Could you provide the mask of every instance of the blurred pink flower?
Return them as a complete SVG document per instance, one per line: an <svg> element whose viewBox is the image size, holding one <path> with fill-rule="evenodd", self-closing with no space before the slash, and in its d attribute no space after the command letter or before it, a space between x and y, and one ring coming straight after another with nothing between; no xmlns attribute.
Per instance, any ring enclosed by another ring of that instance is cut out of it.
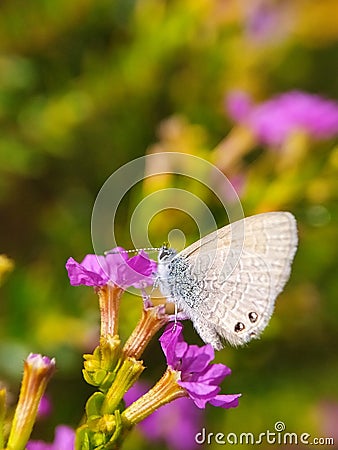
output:
<svg viewBox="0 0 338 450"><path fill-rule="evenodd" d="M325 437L333 438L335 443L338 442L338 426L337 428L338 420L338 402L330 400L321 401L318 408L320 420L321 431Z"/></svg>
<svg viewBox="0 0 338 450"><path fill-rule="evenodd" d="M38 411L38 415L39 419L41 418L45 418L49 416L52 410L52 405L51 401L47 395L45 394L44 394L41 399L39 404Z"/></svg>
<svg viewBox="0 0 338 450"><path fill-rule="evenodd" d="M29 441L27 444L27 450L74 450L75 434L74 430L69 427L64 425L61 425L55 428L55 438L53 443L46 443L42 441Z"/></svg>
<svg viewBox="0 0 338 450"><path fill-rule="evenodd" d="M292 91L276 96L269 100L256 105L252 103L251 97L246 93L242 91L234 91L229 93L226 99L226 106L228 113L233 120L251 129L258 140L263 144L274 146L280 146L295 132L300 131L317 140L323 140L331 138L338 134L338 104L331 100L325 99L317 95L299 91Z"/></svg>
<svg viewBox="0 0 338 450"><path fill-rule="evenodd" d="M245 122L252 112L254 105L252 99L248 93L244 91L239 90L235 90L228 93L226 97L226 109L230 117L236 122L241 122L239 123Z"/></svg>
<svg viewBox="0 0 338 450"><path fill-rule="evenodd" d="M171 450L192 450L198 447L194 438L201 428L203 420L203 412L195 406L193 402L188 398L184 397L175 400L161 407L137 425L139 429L150 441L157 442L164 441ZM124 399L127 407L149 390L150 386L143 382L137 382L125 395Z"/></svg>
<svg viewBox="0 0 338 450"><path fill-rule="evenodd" d="M282 2L271 2L271 0L252 0L249 2L242 2L244 21L244 30L250 43L266 45L266 46L277 45L286 38L291 30L295 25L296 21L295 17L296 13L294 6L291 2L286 1Z"/></svg>

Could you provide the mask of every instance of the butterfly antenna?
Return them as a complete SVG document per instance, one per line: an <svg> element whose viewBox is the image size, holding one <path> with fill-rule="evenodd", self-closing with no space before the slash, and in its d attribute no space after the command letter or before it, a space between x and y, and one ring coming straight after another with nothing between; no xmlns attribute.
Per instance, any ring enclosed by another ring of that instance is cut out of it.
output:
<svg viewBox="0 0 338 450"><path fill-rule="evenodd" d="M148 252L157 251L161 250L161 247L149 247L147 248L141 248L125 250L114 250L114 249L106 251L104 253L105 256L109 254L117 254L128 253L126 254L133 253L137 253L143 250Z"/></svg>

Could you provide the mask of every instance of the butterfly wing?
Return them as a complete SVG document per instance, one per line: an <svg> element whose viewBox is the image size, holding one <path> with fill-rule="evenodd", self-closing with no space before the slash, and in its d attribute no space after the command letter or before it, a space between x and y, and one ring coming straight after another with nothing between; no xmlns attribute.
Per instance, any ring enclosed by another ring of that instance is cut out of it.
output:
<svg viewBox="0 0 338 450"><path fill-rule="evenodd" d="M233 345L240 345L259 335L266 326L272 314L276 297L282 290L290 275L291 265L297 246L297 231L295 218L289 212L273 212L255 215L226 226L206 236L180 252L176 257L183 257L189 264L191 272L196 279L203 280L205 293L203 300L190 307L183 308L190 317L203 340L211 343L216 348L221 348L219 335Z"/></svg>

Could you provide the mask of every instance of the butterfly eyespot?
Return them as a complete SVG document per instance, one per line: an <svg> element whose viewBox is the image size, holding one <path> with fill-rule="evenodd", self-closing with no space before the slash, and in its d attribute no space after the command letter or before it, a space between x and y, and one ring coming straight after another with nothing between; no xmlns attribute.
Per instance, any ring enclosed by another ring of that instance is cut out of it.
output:
<svg viewBox="0 0 338 450"><path fill-rule="evenodd" d="M258 318L258 314L255 312L250 312L248 315L249 319L251 323L255 323L256 322Z"/></svg>
<svg viewBox="0 0 338 450"><path fill-rule="evenodd" d="M245 329L245 325L241 322L239 322L235 325L234 330L235 332L239 332L244 330Z"/></svg>

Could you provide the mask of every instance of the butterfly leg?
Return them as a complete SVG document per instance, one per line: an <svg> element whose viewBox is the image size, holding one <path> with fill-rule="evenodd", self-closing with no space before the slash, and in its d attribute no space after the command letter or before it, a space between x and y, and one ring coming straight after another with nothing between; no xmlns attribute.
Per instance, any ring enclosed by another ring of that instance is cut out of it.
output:
<svg viewBox="0 0 338 450"><path fill-rule="evenodd" d="M144 288L141 288L141 292L143 301L143 304L145 309L149 308L153 306L153 304L151 300L151 296L148 294Z"/></svg>

